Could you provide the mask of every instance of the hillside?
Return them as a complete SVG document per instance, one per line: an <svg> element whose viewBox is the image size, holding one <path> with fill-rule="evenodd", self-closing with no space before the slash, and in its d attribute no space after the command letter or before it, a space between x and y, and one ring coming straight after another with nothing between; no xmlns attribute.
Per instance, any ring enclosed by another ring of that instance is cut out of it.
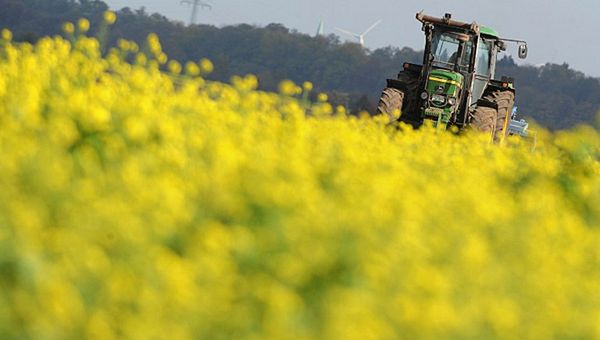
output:
<svg viewBox="0 0 600 340"><path fill-rule="evenodd" d="M142 46L148 32L156 32L161 39L165 52L172 58L183 61L207 57L215 63L215 71L211 76L213 80L228 81L234 75L254 74L258 76L261 89L274 90L282 79L290 79L297 82L312 81L318 90L328 92L333 103L347 105L354 113L363 110L373 111L386 78L393 77L398 71L403 62L420 62L422 52L406 48L389 47L370 51L351 43L343 43L334 35L316 38L296 32L278 24L272 24L265 27L257 27L244 24L219 28L205 25L186 26L181 23L168 20L163 16L125 8L118 13L119 19L111 31L110 38L113 45L121 37L136 41ZM518 92L517 104L522 115L530 117L539 123L552 129L563 129L582 123L591 123L595 121L596 113L600 108L600 80L588 77L566 65L548 64L542 67L518 66L509 57L500 61L499 74L514 76ZM103 2L86 0L58 0L50 2L42 0L0 0L0 27L7 27L13 31L17 40L35 41L40 36L60 33L61 24L66 21L73 21L82 16L90 18L94 27L107 7ZM414 34L421 33L416 28Z"/></svg>

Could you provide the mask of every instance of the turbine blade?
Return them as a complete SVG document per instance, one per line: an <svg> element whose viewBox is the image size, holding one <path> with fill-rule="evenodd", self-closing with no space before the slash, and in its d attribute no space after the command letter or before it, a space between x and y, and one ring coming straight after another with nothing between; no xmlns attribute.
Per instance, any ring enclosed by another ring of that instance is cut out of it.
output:
<svg viewBox="0 0 600 340"><path fill-rule="evenodd" d="M361 36L357 34L340 28L336 27L335 28L335 29L341 32L354 37L358 38Z"/></svg>
<svg viewBox="0 0 600 340"><path fill-rule="evenodd" d="M380 20L376 22L371 26L362 34L363 36L367 34L378 25L383 21L381 20Z"/></svg>

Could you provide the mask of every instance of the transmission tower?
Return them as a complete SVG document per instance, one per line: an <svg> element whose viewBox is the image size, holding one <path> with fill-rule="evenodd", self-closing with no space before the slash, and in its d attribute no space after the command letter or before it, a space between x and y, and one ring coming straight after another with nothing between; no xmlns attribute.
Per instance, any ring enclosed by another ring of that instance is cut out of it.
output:
<svg viewBox="0 0 600 340"><path fill-rule="evenodd" d="M207 8L212 11L212 5L201 0L182 0L180 4L190 5L192 6L192 10L189 24L192 25L196 23L197 16L198 10L199 8L203 9Z"/></svg>

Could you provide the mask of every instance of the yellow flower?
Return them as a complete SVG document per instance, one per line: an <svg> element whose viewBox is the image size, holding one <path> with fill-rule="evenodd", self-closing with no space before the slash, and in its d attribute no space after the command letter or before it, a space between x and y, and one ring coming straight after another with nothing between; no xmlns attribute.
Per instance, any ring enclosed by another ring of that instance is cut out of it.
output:
<svg viewBox="0 0 600 340"><path fill-rule="evenodd" d="M110 25L114 24L116 22L117 18L116 14L112 11L105 11L103 15L104 22Z"/></svg>
<svg viewBox="0 0 600 340"><path fill-rule="evenodd" d="M244 77L244 79L245 85L247 90L256 90L258 87L259 83L258 79L255 75L249 74Z"/></svg>
<svg viewBox="0 0 600 340"><path fill-rule="evenodd" d="M321 102L327 102L328 100L328 95L324 93L320 93L318 96L318 101Z"/></svg>
<svg viewBox="0 0 600 340"><path fill-rule="evenodd" d="M84 33L88 31L90 27L90 21L84 18L82 18L78 20L78 27L79 31Z"/></svg>
<svg viewBox="0 0 600 340"><path fill-rule="evenodd" d="M293 96L297 94L297 87L295 83L290 80L283 80L279 85L279 92L284 95L289 96Z"/></svg>
<svg viewBox="0 0 600 340"><path fill-rule="evenodd" d="M7 29L2 29L0 35L3 40L7 41L11 41L13 36L11 31Z"/></svg>
<svg viewBox="0 0 600 340"><path fill-rule="evenodd" d="M124 39L120 39L117 41L117 45L121 50L125 51L129 51L131 45L129 41Z"/></svg>
<svg viewBox="0 0 600 340"><path fill-rule="evenodd" d="M200 71L199 66L192 62L188 62L185 64L186 74L193 76L196 76L200 74Z"/></svg>
<svg viewBox="0 0 600 340"><path fill-rule="evenodd" d="M213 64L209 59L204 58L200 60L199 65L201 70L203 74L208 74L212 73L214 69L214 65Z"/></svg>
<svg viewBox="0 0 600 340"><path fill-rule="evenodd" d="M145 54L141 53L138 53L135 60L137 64L142 65L146 65L148 61L148 59Z"/></svg>
<svg viewBox="0 0 600 340"><path fill-rule="evenodd" d="M147 40L148 46L151 52L152 53L157 56L161 54L162 52L162 47L160 43L159 37L154 33L152 33L147 36Z"/></svg>
<svg viewBox="0 0 600 340"><path fill-rule="evenodd" d="M157 58L158 62L163 65L166 64L168 60L168 56L164 53L160 53L158 57Z"/></svg>
<svg viewBox="0 0 600 340"><path fill-rule="evenodd" d="M182 67L180 63L174 60L171 60L168 64L168 68L171 73L176 74L180 74L182 70Z"/></svg>
<svg viewBox="0 0 600 340"><path fill-rule="evenodd" d="M304 81L303 86L304 91L309 92L313 89L313 84L310 82L305 82Z"/></svg>
<svg viewBox="0 0 600 340"><path fill-rule="evenodd" d="M74 33L75 29L75 28L74 24L70 22L67 22L63 24L62 28L64 32L70 34Z"/></svg>

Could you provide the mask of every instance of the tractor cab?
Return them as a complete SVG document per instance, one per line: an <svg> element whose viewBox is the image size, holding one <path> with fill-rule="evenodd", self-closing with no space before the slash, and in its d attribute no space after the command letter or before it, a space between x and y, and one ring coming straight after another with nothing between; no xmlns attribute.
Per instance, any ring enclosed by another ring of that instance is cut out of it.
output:
<svg viewBox="0 0 600 340"><path fill-rule="evenodd" d="M432 71L437 69L441 72L448 72L459 74L461 80L468 79L470 74L474 72L475 76L473 98L475 101L481 98L486 82L494 78L496 56L498 52L498 47L495 32L482 26L484 30L491 33L489 36L469 34L446 29L438 26L434 27L434 31L431 44L430 58ZM478 45L478 50L476 56L474 54L473 46ZM474 63L474 67L470 66Z"/></svg>

